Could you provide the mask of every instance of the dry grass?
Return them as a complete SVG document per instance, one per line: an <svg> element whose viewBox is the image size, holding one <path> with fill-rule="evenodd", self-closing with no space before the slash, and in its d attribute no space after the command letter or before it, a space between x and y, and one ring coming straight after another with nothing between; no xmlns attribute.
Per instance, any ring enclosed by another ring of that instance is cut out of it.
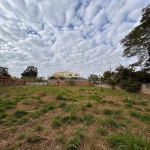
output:
<svg viewBox="0 0 150 150"><path fill-rule="evenodd" d="M99 88L95 87L81 87L71 86L63 87L41 86L25 86L23 87L0 87L0 114L4 113L8 114L5 116L0 118L0 149L23 150L27 149L46 150L52 149L53 150L60 150L66 148L66 144L69 139L75 137L75 132L78 127L82 127L84 130L84 139L79 139L80 144L78 145L77 149L84 150L112 150L113 148L108 143L107 138L110 133L119 133L125 130L129 130L133 132L139 131L147 136L150 141L150 127L149 129L150 121L148 116L144 122L139 118L132 117L128 112L136 111L141 113L139 114L146 114L150 117L150 111L148 111L150 107L150 96L138 93L134 93L122 92L106 89L104 89L102 93ZM14 118L13 114L17 110L23 110L29 113L27 115L20 118ZM125 99L130 99L137 102L130 107L125 105L127 103L122 100ZM83 118L84 115L88 116L92 115L94 118L89 125ZM51 122L55 119L60 120L61 124L60 126L53 127ZM75 116L78 118L61 122L64 116ZM102 128L106 131L106 135L101 135L97 133L97 128ZM104 109L112 110L113 114L109 115L103 113ZM64 95L65 99L63 100L57 100L56 98L58 94ZM42 126L42 130L39 132L34 129L36 125ZM63 102L65 103L64 108L61 108L59 104ZM21 121L25 118L29 119L22 123ZM32 116L37 114L36 119ZM146 101L146 106L144 102L143 103L140 101ZM88 105L90 102L91 106L89 108ZM85 109L84 111L83 106ZM111 124L114 123L115 125Z"/></svg>

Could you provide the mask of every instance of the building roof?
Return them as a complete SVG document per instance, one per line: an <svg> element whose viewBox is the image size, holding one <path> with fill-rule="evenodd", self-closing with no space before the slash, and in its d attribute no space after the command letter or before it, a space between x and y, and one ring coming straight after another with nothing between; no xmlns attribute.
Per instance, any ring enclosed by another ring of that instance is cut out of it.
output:
<svg viewBox="0 0 150 150"><path fill-rule="evenodd" d="M10 79L8 77L1 75L0 74L0 79Z"/></svg>

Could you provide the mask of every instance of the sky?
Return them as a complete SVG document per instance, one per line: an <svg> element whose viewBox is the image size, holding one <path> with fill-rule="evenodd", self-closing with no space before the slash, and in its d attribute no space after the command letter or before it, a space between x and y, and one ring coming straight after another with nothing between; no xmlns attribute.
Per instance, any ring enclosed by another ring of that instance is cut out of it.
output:
<svg viewBox="0 0 150 150"><path fill-rule="evenodd" d="M21 73L29 66L37 67L38 71L38 76L42 76L46 78L53 75L54 72L65 71L78 72L82 77L86 77L92 74L102 75L104 71L113 70L120 64L126 66L136 61L136 58L129 59L122 57L123 53L123 48L120 42L130 31L140 23L141 15L141 10L149 4L150 0L0 0L0 66L7 67L9 72L12 76L21 77Z"/></svg>

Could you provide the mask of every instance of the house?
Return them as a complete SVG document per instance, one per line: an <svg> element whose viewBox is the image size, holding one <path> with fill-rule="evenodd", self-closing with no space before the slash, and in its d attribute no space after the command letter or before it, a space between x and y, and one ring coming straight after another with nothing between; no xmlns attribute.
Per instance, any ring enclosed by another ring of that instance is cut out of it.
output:
<svg viewBox="0 0 150 150"><path fill-rule="evenodd" d="M60 72L54 73L54 77L57 78L80 78L80 74L78 73L65 71L64 72Z"/></svg>
<svg viewBox="0 0 150 150"><path fill-rule="evenodd" d="M3 85L5 85L11 81L9 78L0 74L0 86Z"/></svg>

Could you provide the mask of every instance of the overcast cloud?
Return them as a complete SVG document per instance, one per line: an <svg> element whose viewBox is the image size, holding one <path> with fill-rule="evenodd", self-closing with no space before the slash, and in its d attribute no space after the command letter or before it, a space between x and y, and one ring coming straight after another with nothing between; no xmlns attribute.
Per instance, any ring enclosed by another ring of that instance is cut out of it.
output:
<svg viewBox="0 0 150 150"><path fill-rule="evenodd" d="M70 71L79 72L82 76L86 77L91 73L99 75L105 71L110 69L114 70L119 64L126 65L132 63L135 59L126 59L122 57L123 51L122 45L120 45L120 40L126 36L134 27L138 25L141 18L141 12L142 8L147 6L150 2L150 0L0 0L0 66L7 67L9 68L9 73L13 76L21 77L19 76L28 66L32 65L38 68L38 76L42 76L46 77L58 71Z"/></svg>

